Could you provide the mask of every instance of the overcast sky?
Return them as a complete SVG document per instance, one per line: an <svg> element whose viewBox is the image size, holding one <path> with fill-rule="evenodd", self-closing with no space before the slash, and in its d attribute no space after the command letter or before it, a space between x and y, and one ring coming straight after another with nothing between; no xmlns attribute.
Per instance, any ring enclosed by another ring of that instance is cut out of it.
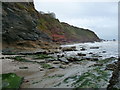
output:
<svg viewBox="0 0 120 90"><path fill-rule="evenodd" d="M35 7L38 11L49 12L53 12L55 13L57 18L62 22L65 22L75 26L84 28L89 29L95 32L100 38L108 40L115 39L119 38L118 37L118 3L116 2L39 2L41 1L37 2L36 0L34 0L35 6Z"/></svg>

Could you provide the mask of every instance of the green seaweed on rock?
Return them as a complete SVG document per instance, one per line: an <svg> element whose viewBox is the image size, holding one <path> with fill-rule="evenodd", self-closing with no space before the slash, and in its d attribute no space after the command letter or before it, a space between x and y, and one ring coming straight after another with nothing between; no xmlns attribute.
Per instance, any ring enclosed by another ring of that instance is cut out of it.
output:
<svg viewBox="0 0 120 90"><path fill-rule="evenodd" d="M36 59L43 59L48 58L52 58L54 57L44 54L39 54L37 55L33 55L33 58Z"/></svg>
<svg viewBox="0 0 120 90"><path fill-rule="evenodd" d="M20 56L16 56L12 58L17 61L27 62L28 60Z"/></svg>
<svg viewBox="0 0 120 90"><path fill-rule="evenodd" d="M47 63L43 64L42 63L42 68L48 69L53 67L49 64L45 64Z"/></svg>
<svg viewBox="0 0 120 90"><path fill-rule="evenodd" d="M2 74L2 89L5 90L9 88L10 89L14 89L15 90L19 89L22 82L23 82L23 78L16 75L17 74L12 73L8 73L6 74Z"/></svg>

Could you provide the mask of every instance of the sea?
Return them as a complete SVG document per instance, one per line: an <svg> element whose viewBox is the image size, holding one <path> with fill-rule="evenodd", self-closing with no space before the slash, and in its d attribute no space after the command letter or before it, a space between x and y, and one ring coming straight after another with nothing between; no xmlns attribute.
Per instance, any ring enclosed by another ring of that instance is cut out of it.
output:
<svg viewBox="0 0 120 90"><path fill-rule="evenodd" d="M119 54L120 53L118 53L120 49L118 51L118 41L105 41L101 42L89 43L80 43L67 45L63 45L60 47L71 47L75 46L77 50L76 51L72 51L66 52L66 55L69 55L67 56L72 55L76 55L78 53L83 53L88 55L88 57L90 53L92 53L97 56L98 55L102 57L102 59L107 58L114 57L118 58ZM83 48L86 50L81 50Z"/></svg>

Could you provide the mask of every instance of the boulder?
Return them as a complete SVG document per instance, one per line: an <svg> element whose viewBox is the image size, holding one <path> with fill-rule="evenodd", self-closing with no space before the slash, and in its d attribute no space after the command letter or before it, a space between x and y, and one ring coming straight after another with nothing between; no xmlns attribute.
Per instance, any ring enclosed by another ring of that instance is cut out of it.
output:
<svg viewBox="0 0 120 90"><path fill-rule="evenodd" d="M91 51L89 54L93 54Z"/></svg>
<svg viewBox="0 0 120 90"><path fill-rule="evenodd" d="M60 68L64 69L68 67L65 65L60 65Z"/></svg>
<svg viewBox="0 0 120 90"><path fill-rule="evenodd" d="M49 58L47 59L46 57L46 62L51 62L56 60L58 59L53 58Z"/></svg>
<svg viewBox="0 0 120 90"><path fill-rule="evenodd" d="M19 69L28 69L28 67L19 67Z"/></svg>
<svg viewBox="0 0 120 90"><path fill-rule="evenodd" d="M36 60L40 63L46 63L46 61L44 60L38 60L40 61Z"/></svg>
<svg viewBox="0 0 120 90"><path fill-rule="evenodd" d="M64 57L60 58L57 60L67 63L69 63L69 61Z"/></svg>
<svg viewBox="0 0 120 90"><path fill-rule="evenodd" d="M97 54L93 54L90 56L95 57L99 57L99 55Z"/></svg>
<svg viewBox="0 0 120 90"><path fill-rule="evenodd" d="M82 59L83 61L84 59L87 60L91 60L91 58L87 57Z"/></svg>
<svg viewBox="0 0 120 90"><path fill-rule="evenodd" d="M100 59L96 58L91 58L91 61L98 61Z"/></svg>
<svg viewBox="0 0 120 90"><path fill-rule="evenodd" d="M102 53L106 53L106 51L102 51Z"/></svg>
<svg viewBox="0 0 120 90"><path fill-rule="evenodd" d="M92 66L103 66L103 64L95 64Z"/></svg>
<svg viewBox="0 0 120 90"><path fill-rule="evenodd" d="M60 55L57 55L58 58L61 58L65 56L64 54Z"/></svg>
<svg viewBox="0 0 120 90"><path fill-rule="evenodd" d="M113 64L109 64L106 66L106 70L110 70L114 71L117 67L117 66L114 62Z"/></svg>
<svg viewBox="0 0 120 90"><path fill-rule="evenodd" d="M63 53L65 51L77 51L76 48L77 47L63 47L62 49Z"/></svg>
<svg viewBox="0 0 120 90"><path fill-rule="evenodd" d="M71 62L78 61L79 61L79 58L75 57L68 57L67 60Z"/></svg>
<svg viewBox="0 0 120 90"><path fill-rule="evenodd" d="M98 61L100 59L96 58L86 57L81 59L83 60L87 60L94 61Z"/></svg>
<svg viewBox="0 0 120 90"><path fill-rule="evenodd" d="M31 60L31 61L43 64L46 63L46 60L42 59L38 59L36 60Z"/></svg>
<svg viewBox="0 0 120 90"><path fill-rule="evenodd" d="M99 49L99 47L90 47L90 49Z"/></svg>
<svg viewBox="0 0 120 90"><path fill-rule="evenodd" d="M86 56L86 54L79 53L76 55L81 56Z"/></svg>
<svg viewBox="0 0 120 90"><path fill-rule="evenodd" d="M44 71L44 68L40 68L40 71Z"/></svg>
<svg viewBox="0 0 120 90"><path fill-rule="evenodd" d="M80 50L83 51L87 50L86 49L82 47Z"/></svg>
<svg viewBox="0 0 120 90"><path fill-rule="evenodd" d="M53 61L53 64L60 64L62 62L58 61Z"/></svg>

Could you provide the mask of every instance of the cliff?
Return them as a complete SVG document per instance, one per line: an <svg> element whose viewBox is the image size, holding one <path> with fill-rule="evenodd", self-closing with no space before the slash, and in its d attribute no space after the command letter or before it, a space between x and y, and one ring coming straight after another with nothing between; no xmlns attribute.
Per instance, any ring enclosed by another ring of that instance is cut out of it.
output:
<svg viewBox="0 0 120 90"><path fill-rule="evenodd" d="M93 32L87 29L80 28L73 26L70 25L66 23L61 22L57 19L55 18L53 13L45 14L46 13L41 13L35 10L34 6L32 2L24 2L19 3L9 2L4 2L6 3L2 3L2 33L3 49L11 47L19 49L36 48L42 47L43 49L45 46L47 47L55 45L57 43L61 43L78 42L89 42L100 41L100 40L97 35Z"/></svg>
<svg viewBox="0 0 120 90"><path fill-rule="evenodd" d="M45 46L44 47L46 46L44 45L52 44L52 39L45 33L41 31L43 30L36 28L38 24L39 14L35 9L33 4L32 2L28 2L27 4L27 2L23 3L24 2L19 3L9 2L4 2L6 3L2 3L2 43L3 49L6 48L11 48L9 47L13 48L22 49L37 48Z"/></svg>
<svg viewBox="0 0 120 90"><path fill-rule="evenodd" d="M56 20L54 13L45 13L39 12L40 17L39 20L38 26L37 28L42 30L42 31L46 33L52 38L54 42L62 43L77 42L77 43L80 42L78 43L85 42L89 42L100 41L99 37L92 31L87 29L79 28L68 24L64 22L60 22L57 18Z"/></svg>

